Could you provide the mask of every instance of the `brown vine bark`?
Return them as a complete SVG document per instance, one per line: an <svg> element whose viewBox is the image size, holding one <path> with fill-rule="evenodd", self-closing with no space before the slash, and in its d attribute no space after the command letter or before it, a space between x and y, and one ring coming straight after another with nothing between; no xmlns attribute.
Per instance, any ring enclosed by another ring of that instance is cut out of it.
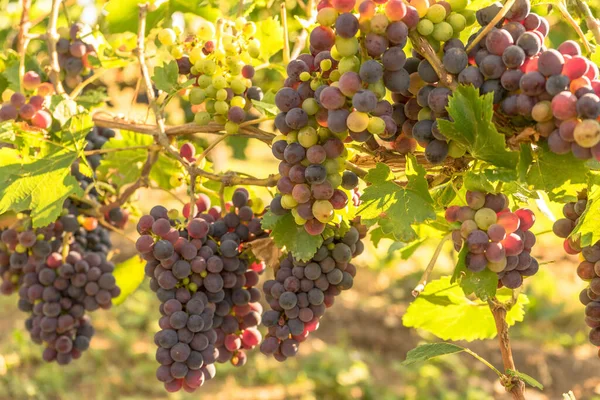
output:
<svg viewBox="0 0 600 400"><path fill-rule="evenodd" d="M489 306L494 318L495 323L498 335L498 339L504 367L505 371L509 369L515 371L516 369L513 359L509 336L509 328L506 322L506 317L507 311L504 305L494 300L489 302ZM515 377L511 378L507 376L510 380L503 383L512 396L514 400L525 400L524 392L525 390L525 385L523 381Z"/></svg>

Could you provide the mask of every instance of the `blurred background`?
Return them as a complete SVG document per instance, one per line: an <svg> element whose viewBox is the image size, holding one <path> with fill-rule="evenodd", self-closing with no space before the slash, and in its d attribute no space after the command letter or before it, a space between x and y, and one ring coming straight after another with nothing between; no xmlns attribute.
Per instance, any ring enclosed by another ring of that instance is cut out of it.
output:
<svg viewBox="0 0 600 400"><path fill-rule="evenodd" d="M0 297L0 399L192 399L286 399L469 400L510 399L494 373L467 354L452 355L408 367L400 366L407 352L419 344L440 340L427 332L405 328L401 319L412 299L411 293L437 244L435 238L427 241L407 260L401 259L399 250L404 244L383 240L376 249L369 243L366 251L356 262L358 272L353 289L336 298L336 303L325 315L318 330L301 347L298 356L282 364L253 350L244 369L218 364L216 378L208 382L195 394L180 393L168 396L155 377L153 334L158 330L158 301L145 282L125 302L109 311L98 311L92 316L96 332L89 351L79 360L66 367L44 363L41 358L41 348L31 342L24 327L25 315L17 310L16 297ZM577 257L564 255L561 243L551 232L552 216L560 217L561 204L550 204L550 213L543 214L531 203L539 218L533 230L539 237L533 253L543 265L539 273L525 282L524 292L529 298L525 319L510 330L516 367L545 385L544 392L528 388L527 399L561 399L563 394L572 390L576 398L585 400L600 399L600 360L594 347L588 343L583 307L578 300L578 293L585 286L576 275ZM239 170L255 176L265 176L278 168L269 148L262 143L233 140L218 145L210 157L216 171ZM130 66L102 78L110 99L107 108L133 119L143 119L147 116L144 104L132 106L132 100L144 101L133 90L138 78L137 65ZM538 6L535 10L549 19L551 26L549 47L555 47L566 39L576 39L573 31L556 11L549 12L547 6ZM143 213L157 203L170 208L180 208L181 204L172 196L162 191L147 189L136 193ZM18 2L0 0L0 39L7 39L19 15ZM71 19L79 15L88 23L95 24L103 4L83 0L69 3ZM458 343L470 348L501 369L502 361L496 340ZM136 232L132 222L125 237L113 236L116 261L133 256ZM276 90L284 80L278 69L262 70L255 83L267 90ZM447 242L432 278L452 273L456 256ZM256 20L277 14L279 2L258 2L249 19ZM189 121L186 105L173 103L169 109L170 124ZM300 29L294 15L303 13L295 0L286 0L291 29ZM261 188L254 193L268 201L270 193ZM128 38L116 34L111 40L132 43ZM215 137L199 135L198 141L211 142ZM589 1L598 16L600 1ZM268 279L274 273L267 269L261 279ZM33 2L42 10L48 1ZM184 199L186 195L183 189L174 194ZM293 41L298 32L289 34ZM263 129L272 129L267 122Z"/></svg>

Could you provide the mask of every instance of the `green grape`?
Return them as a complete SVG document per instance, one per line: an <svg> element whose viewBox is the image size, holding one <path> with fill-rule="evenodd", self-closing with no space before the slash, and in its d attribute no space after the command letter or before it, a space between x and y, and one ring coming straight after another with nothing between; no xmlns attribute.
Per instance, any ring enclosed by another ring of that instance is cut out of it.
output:
<svg viewBox="0 0 600 400"><path fill-rule="evenodd" d="M428 42L432 47L436 53L440 52L441 48L441 44L438 40L431 36L430 36L425 39L428 41Z"/></svg>
<svg viewBox="0 0 600 400"><path fill-rule="evenodd" d="M286 135L286 139L288 143L289 144L294 143L298 141L298 132L296 131L291 131Z"/></svg>
<svg viewBox="0 0 600 400"><path fill-rule="evenodd" d="M465 155L466 151L467 150L455 141L450 141L449 144L448 156L452 158L459 158Z"/></svg>
<svg viewBox="0 0 600 400"><path fill-rule="evenodd" d="M338 69L331 71L330 75L329 77L332 82L338 82L341 76L341 75Z"/></svg>
<svg viewBox="0 0 600 400"><path fill-rule="evenodd" d="M337 50L342 57L353 56L358 52L359 46L358 39L355 37L349 38L345 38L338 36L335 41L335 45Z"/></svg>
<svg viewBox="0 0 600 400"><path fill-rule="evenodd" d="M310 97L306 99L305 99L302 104L302 109L309 115L314 115L319 111L320 107L318 103L314 97Z"/></svg>
<svg viewBox="0 0 600 400"><path fill-rule="evenodd" d="M320 79L315 79L310 82L310 86L313 91L316 91L318 88L322 83Z"/></svg>
<svg viewBox="0 0 600 400"><path fill-rule="evenodd" d="M227 90L223 89L219 89L216 94L216 100L220 101L224 101L226 100L228 95Z"/></svg>
<svg viewBox="0 0 600 400"><path fill-rule="evenodd" d="M462 31L466 28L467 23L466 18L462 15L457 13L453 13L447 18L446 22L448 22L451 26L452 27L455 34Z"/></svg>
<svg viewBox="0 0 600 400"><path fill-rule="evenodd" d="M317 144L319 138L317 132L314 128L308 126L301 129L298 133L298 142L305 148L309 148Z"/></svg>
<svg viewBox="0 0 600 400"><path fill-rule="evenodd" d="M213 60L209 59L204 59L200 61L200 66L199 68L204 74L212 76L216 72L217 66L215 62Z"/></svg>
<svg viewBox="0 0 600 400"><path fill-rule="evenodd" d="M234 134L238 132L239 130L239 124L229 121L228 120L225 124L225 127L226 133L230 134Z"/></svg>
<svg viewBox="0 0 600 400"><path fill-rule="evenodd" d="M309 81L311 78L311 74L309 72L305 71L301 73L300 76L299 75L301 81L304 82Z"/></svg>
<svg viewBox="0 0 600 400"><path fill-rule="evenodd" d="M427 107L425 107L421 109L418 114L418 121L427 120L432 120L434 119L432 110Z"/></svg>
<svg viewBox="0 0 600 400"><path fill-rule="evenodd" d="M194 122L199 125L201 126L205 126L206 125L210 122L211 118L210 114L208 112L204 111L200 111L195 114L194 118Z"/></svg>
<svg viewBox="0 0 600 400"><path fill-rule="evenodd" d="M158 39L162 45L167 46L173 45L176 42L177 38L175 33L173 29L168 28L164 28L159 31L158 35Z"/></svg>
<svg viewBox="0 0 600 400"><path fill-rule="evenodd" d="M217 123L221 125L225 125L227 122L227 118L223 115L214 115L213 120Z"/></svg>
<svg viewBox="0 0 600 400"><path fill-rule="evenodd" d="M333 26L335 23L336 19L338 15L337 11L335 9L331 7L327 7L320 10L317 14L317 21L320 25L327 26Z"/></svg>
<svg viewBox="0 0 600 400"><path fill-rule="evenodd" d="M216 34L215 26L210 22L205 20L201 20L200 25L196 33L199 38L200 39L205 41L214 39L214 38Z"/></svg>
<svg viewBox="0 0 600 400"><path fill-rule="evenodd" d="M495 211L489 208L485 208L478 209L475 215L474 219L479 229L486 230L493 224L497 222L497 216Z"/></svg>
<svg viewBox="0 0 600 400"><path fill-rule="evenodd" d="M294 218L295 223L298 225L302 226L306 224L307 220L306 220L299 216L296 208L292 208L291 212Z"/></svg>
<svg viewBox="0 0 600 400"><path fill-rule="evenodd" d="M331 137L332 135L331 131L327 128L323 127L319 127L317 130L317 132L319 136L319 141L322 143L324 143L327 139Z"/></svg>
<svg viewBox="0 0 600 400"><path fill-rule="evenodd" d="M234 96L230 102L231 107L236 106L244 109L247 103L245 98L240 96Z"/></svg>
<svg viewBox="0 0 600 400"><path fill-rule="evenodd" d="M189 98L191 104L194 105L198 105L203 103L206 98L206 95L204 90L200 88L195 87L190 91Z"/></svg>
<svg viewBox="0 0 600 400"><path fill-rule="evenodd" d="M361 132L368 128L369 122L369 118L368 114L362 112L356 111L352 111L349 115L346 122L348 127L351 131L357 132Z"/></svg>
<svg viewBox="0 0 600 400"><path fill-rule="evenodd" d="M372 17L370 24L371 31L377 34L382 35L386 33L386 30L389 24L389 20L385 14L377 14Z"/></svg>
<svg viewBox="0 0 600 400"><path fill-rule="evenodd" d="M245 81L242 77L242 79L235 77L231 82L230 86L234 93L240 95L238 94L243 94L247 88L245 82Z"/></svg>
<svg viewBox="0 0 600 400"><path fill-rule="evenodd" d="M335 45L331 48L330 53L331 57L336 61L340 61L342 57L339 52L336 46Z"/></svg>
<svg viewBox="0 0 600 400"><path fill-rule="evenodd" d="M386 89L384 84L382 80L378 81L378 82L371 84L368 85L368 89L374 93L378 99L382 99L386 94Z"/></svg>
<svg viewBox="0 0 600 400"><path fill-rule="evenodd" d="M317 220L323 223L329 223L333 217L334 212L332 204L327 200L316 200L313 204L312 208L313 214ZM282 204L283 206L283 199Z"/></svg>
<svg viewBox="0 0 600 400"><path fill-rule="evenodd" d="M474 24L476 21L476 12L473 10L464 10L459 13L464 16L466 20L466 26L470 26Z"/></svg>
<svg viewBox="0 0 600 400"><path fill-rule="evenodd" d="M212 78L212 83L216 90L217 89L224 89L228 86L227 81L225 77L220 75L214 75Z"/></svg>
<svg viewBox="0 0 600 400"><path fill-rule="evenodd" d="M204 56L202 51L202 47L194 47L189 53L189 59L190 63L194 65L201 61Z"/></svg>
<svg viewBox="0 0 600 400"><path fill-rule="evenodd" d="M205 88L205 94L207 98L214 99L216 98L217 90L213 85L209 85L209 86Z"/></svg>
<svg viewBox="0 0 600 400"><path fill-rule="evenodd" d="M248 54L253 58L259 58L260 56L260 43L256 40L254 40L249 43L247 50L248 50Z"/></svg>
<svg viewBox="0 0 600 400"><path fill-rule="evenodd" d="M182 58L184 55L184 51L183 47L179 46L176 46L171 49L171 56L176 59Z"/></svg>
<svg viewBox="0 0 600 400"><path fill-rule="evenodd" d="M291 194L286 194L282 196L281 203L282 207L286 209L290 209L294 208L298 205L297 201L293 198Z"/></svg>
<svg viewBox="0 0 600 400"><path fill-rule="evenodd" d="M342 182L342 175L338 173L334 174L331 174L327 176L327 179L334 189L340 186Z"/></svg>
<svg viewBox="0 0 600 400"><path fill-rule="evenodd" d="M497 262L489 262L488 260L487 267L490 271L498 273L503 271L506 267L507 263L507 259L504 257L501 261Z"/></svg>
<svg viewBox="0 0 600 400"><path fill-rule="evenodd" d="M452 27L449 23L445 22L439 22L441 23L435 24L432 36L436 41L444 42L451 39L454 32Z"/></svg>
<svg viewBox="0 0 600 400"><path fill-rule="evenodd" d="M209 76L205 75L200 75L202 76L199 76L197 81L200 88L204 89L208 87L208 86L212 84L212 80Z"/></svg>
<svg viewBox="0 0 600 400"><path fill-rule="evenodd" d="M215 100L207 100L205 104L206 111L211 114L214 114L215 112Z"/></svg>
<svg viewBox="0 0 600 400"><path fill-rule="evenodd" d="M344 57L340 60L338 65L338 69L341 74L343 74L349 71L352 71L358 73L360 68L361 63L357 56L350 56L348 57Z"/></svg>
<svg viewBox="0 0 600 400"><path fill-rule="evenodd" d="M323 164L327 171L328 176L330 174L339 173L340 171L340 167L337 161L336 161L332 159L327 159Z"/></svg>
<svg viewBox="0 0 600 400"><path fill-rule="evenodd" d="M434 25L430 20L426 19L423 19L418 22L417 27L418 32L423 36L428 36L432 34L434 29Z"/></svg>
<svg viewBox="0 0 600 400"><path fill-rule="evenodd" d="M446 17L446 10L443 5L437 4L433 4L435 5L430 6L427 12L426 17L426 18L435 24L442 22Z"/></svg>
<svg viewBox="0 0 600 400"><path fill-rule="evenodd" d="M378 117L371 117L369 121L367 129L371 134L375 135L379 135L385 132L385 126L386 128L385 122L382 118Z"/></svg>
<svg viewBox="0 0 600 400"><path fill-rule="evenodd" d="M255 23L251 21L245 24L243 28L243 34L247 37L251 37L255 35L257 31L257 28Z"/></svg>
<svg viewBox="0 0 600 400"><path fill-rule="evenodd" d="M448 2L450 3L451 7L452 10L457 12L465 10L468 4L468 0L449 0Z"/></svg>
<svg viewBox="0 0 600 400"><path fill-rule="evenodd" d="M324 59L319 64L322 71L329 71L332 67L332 61L329 59Z"/></svg>
<svg viewBox="0 0 600 400"><path fill-rule="evenodd" d="M229 105L224 101L216 101L214 107L215 107L215 111L217 114L226 115L229 109Z"/></svg>

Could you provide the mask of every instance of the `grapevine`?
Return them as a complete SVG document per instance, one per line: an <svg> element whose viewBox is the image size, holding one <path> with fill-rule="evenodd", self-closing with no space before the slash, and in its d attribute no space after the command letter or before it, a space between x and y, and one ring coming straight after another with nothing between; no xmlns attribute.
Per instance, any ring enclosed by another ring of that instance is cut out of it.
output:
<svg viewBox="0 0 600 400"><path fill-rule="evenodd" d="M401 311L403 325L426 333L427 342L403 354L402 368L437 357L465 351L494 372L507 396L520 400L543 385L516 366L508 329L522 320L529 297L554 268L545 253L556 236L562 241L563 263L585 283L579 295L590 344L600 349L600 80L598 52L600 27L595 8L582 0L553 2L550 7L528 0L480 1L472 0L290 0L283 2L228 2L190 5L179 2L121 4L116 0L81 3L52 0L46 9L29 0L22 0L7 10L9 25L0 20L0 35L6 42L0 54L0 294L21 312L27 341L44 346L39 359L62 366L96 351L97 309L107 310L147 291L156 304L144 312L157 330L144 336L151 341L156 381L166 392L197 392L209 380L219 380L229 373L225 363L259 372L262 360L270 357L291 367L335 318L334 308L350 304L368 278L367 266L379 269L385 259L418 261L417 249L430 257L418 280L409 281L415 299ZM467 341L498 338L501 367L465 347ZM443 269L439 258L451 258L453 270Z"/></svg>

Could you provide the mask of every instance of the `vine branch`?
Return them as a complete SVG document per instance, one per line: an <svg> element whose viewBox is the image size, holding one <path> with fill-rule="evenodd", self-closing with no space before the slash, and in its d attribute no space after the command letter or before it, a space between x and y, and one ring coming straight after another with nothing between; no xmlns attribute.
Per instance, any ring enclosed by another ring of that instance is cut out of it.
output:
<svg viewBox="0 0 600 400"><path fill-rule="evenodd" d="M429 281L430 276L434 268L438 258L440 254L444 244L452 237L452 233L448 233L447 235L443 237L437 246L419 282L413 290L412 294L415 298L424 291L425 287Z"/></svg>
<svg viewBox="0 0 600 400"><path fill-rule="evenodd" d="M20 88L23 89L23 80L25 72L25 66L26 50L28 46L30 40L29 35L29 31L31 24L29 17L29 13L31 5L31 0L22 0L21 4L22 6L22 12L19 26L18 37L18 42L17 49L19 57L19 69L18 71Z"/></svg>
<svg viewBox="0 0 600 400"><path fill-rule="evenodd" d="M590 44L587 38L579 25L571 15L568 10L565 4L560 0L556 5L559 11L566 20L569 25L574 29L580 38L583 43L587 53L589 54L593 52Z"/></svg>
<svg viewBox="0 0 600 400"><path fill-rule="evenodd" d="M575 0L578 9L583 15L585 18L586 24L588 28L593 34L597 45L600 45L600 24L598 20L594 17L588 4L580 0ZM583 35L584 44L589 45L589 43L585 37L585 35ZM576 26L580 31L579 25ZM590 51L589 47L587 51Z"/></svg>
<svg viewBox="0 0 600 400"><path fill-rule="evenodd" d="M446 71L441 61L432 47L415 29L408 34L415 50L425 58L431 65L437 74L442 84L448 88L453 90L457 88L457 82L455 81L453 76Z"/></svg>
<svg viewBox="0 0 600 400"><path fill-rule="evenodd" d="M488 301L489 306L494 318L497 331L501 354L505 371L508 370L516 371L508 332L509 328L506 319L507 310L505 305L494 299ZM525 400L524 393L525 387L524 382L517 378L504 375L505 380L509 382L503 382L507 390L511 393L514 400Z"/></svg>
<svg viewBox="0 0 600 400"><path fill-rule="evenodd" d="M47 29L46 36L47 45L50 58L49 73L49 77L57 94L64 95L65 93L60 77L60 69L56 45L60 37L57 31L57 23L59 11L62 0L53 0L50 16Z"/></svg>
<svg viewBox="0 0 600 400"><path fill-rule="evenodd" d="M471 43L466 49L467 54L471 52L476 45L502 20L514 4L516 0L507 0L503 7L487 26L481 31L479 33Z"/></svg>

